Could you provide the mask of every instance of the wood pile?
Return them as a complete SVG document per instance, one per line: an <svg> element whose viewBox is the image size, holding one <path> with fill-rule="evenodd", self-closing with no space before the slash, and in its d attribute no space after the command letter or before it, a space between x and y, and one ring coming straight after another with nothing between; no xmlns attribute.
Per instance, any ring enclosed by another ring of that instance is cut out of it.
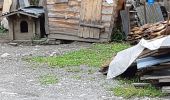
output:
<svg viewBox="0 0 170 100"><path fill-rule="evenodd" d="M162 48L154 51L146 50L144 50L144 51L138 58L136 61L137 65L137 70L138 68L136 75L138 75L142 81L147 81L154 85L159 86L159 88L162 88L162 92L165 93L170 93L170 52L169 48Z"/></svg>
<svg viewBox="0 0 170 100"><path fill-rule="evenodd" d="M156 38L161 37L165 35L166 35L170 34L170 21L168 24L167 21L162 21L164 22L159 22L152 24L146 24L140 27L136 27L132 28L130 34L128 34L128 36L127 41L128 41L133 44L135 44L139 42L141 38L142 39L143 38L147 40Z"/></svg>
<svg viewBox="0 0 170 100"><path fill-rule="evenodd" d="M170 48L166 47L165 48L161 48L153 51L146 49L140 54L136 60L121 76L129 78L131 77L138 76L142 82L142 81L147 82L147 84L143 83L136 83L132 84L136 87L144 87L146 84L146 87L149 83L150 85L159 86L157 87L162 88L162 92L165 93L170 93ZM109 60L104 64L103 65L101 70L99 71L105 75L107 75L108 69L108 67L110 63L113 59L114 57L110 60Z"/></svg>

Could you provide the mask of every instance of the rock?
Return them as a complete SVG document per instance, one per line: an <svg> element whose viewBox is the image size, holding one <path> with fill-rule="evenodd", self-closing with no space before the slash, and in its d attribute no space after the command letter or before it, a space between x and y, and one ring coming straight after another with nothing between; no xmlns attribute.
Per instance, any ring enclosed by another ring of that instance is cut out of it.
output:
<svg viewBox="0 0 170 100"><path fill-rule="evenodd" d="M5 53L0 56L2 58L4 58L10 56L10 54L9 53Z"/></svg>
<svg viewBox="0 0 170 100"><path fill-rule="evenodd" d="M18 44L16 43L8 43L9 45L14 46L18 46Z"/></svg>
<svg viewBox="0 0 170 100"><path fill-rule="evenodd" d="M47 41L49 45L58 45L62 43L61 40L52 39L48 39Z"/></svg>
<svg viewBox="0 0 170 100"><path fill-rule="evenodd" d="M49 56L51 57L57 55L57 52L52 52Z"/></svg>

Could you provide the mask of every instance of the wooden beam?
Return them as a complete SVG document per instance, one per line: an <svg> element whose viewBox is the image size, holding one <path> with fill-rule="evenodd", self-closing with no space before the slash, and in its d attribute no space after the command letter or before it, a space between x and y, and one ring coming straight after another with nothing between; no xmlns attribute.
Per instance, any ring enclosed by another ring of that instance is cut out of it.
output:
<svg viewBox="0 0 170 100"><path fill-rule="evenodd" d="M170 79L170 76L153 76L149 75L145 75L139 79L144 80L153 80L166 79Z"/></svg>
<svg viewBox="0 0 170 100"><path fill-rule="evenodd" d="M97 28L101 29L106 28L102 25L90 24L80 23L80 26L90 27L93 28Z"/></svg>
<svg viewBox="0 0 170 100"><path fill-rule="evenodd" d="M159 79L159 83L170 83L170 78L166 79Z"/></svg>

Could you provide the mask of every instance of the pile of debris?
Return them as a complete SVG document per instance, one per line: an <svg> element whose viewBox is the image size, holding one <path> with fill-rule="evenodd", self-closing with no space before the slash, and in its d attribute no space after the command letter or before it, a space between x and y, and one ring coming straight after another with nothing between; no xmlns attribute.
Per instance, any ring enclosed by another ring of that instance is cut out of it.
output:
<svg viewBox="0 0 170 100"><path fill-rule="evenodd" d="M140 27L135 27L131 29L131 33L127 35L129 36L128 37L127 39L131 44L135 44L137 43L143 38L147 40L156 38L161 37L165 35L169 35L166 33L170 33L170 22L167 23L167 21L162 21L164 22L159 22L152 24L146 24Z"/></svg>
<svg viewBox="0 0 170 100"><path fill-rule="evenodd" d="M118 53L117 54L112 60L109 64L105 64L103 69L99 71L103 72L103 74L107 74L107 79L114 78L118 76L126 73L126 75L136 76L137 75L139 76L141 80L148 80L150 83L155 85L155 84L162 87L162 91L168 93L170 93L170 36L166 36L166 37L159 38L154 40L150 40L150 41L143 39L136 45L130 48L124 50ZM109 67L106 66L108 65Z"/></svg>
<svg viewBox="0 0 170 100"><path fill-rule="evenodd" d="M137 69L137 73L135 74L139 76L141 80L146 80L155 85L162 87L162 92L166 93L170 93L170 48L160 48L160 49L152 51L148 50L144 50L142 54L136 59Z"/></svg>

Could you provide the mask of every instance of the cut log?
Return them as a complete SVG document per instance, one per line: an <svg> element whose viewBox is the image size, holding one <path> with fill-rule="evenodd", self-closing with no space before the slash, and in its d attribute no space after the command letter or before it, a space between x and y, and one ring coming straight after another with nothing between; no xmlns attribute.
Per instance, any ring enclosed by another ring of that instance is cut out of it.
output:
<svg viewBox="0 0 170 100"><path fill-rule="evenodd" d="M168 27L166 27L167 25L167 21L161 21L163 22L159 22L152 24L146 24L140 27L136 27L132 28L130 34L128 34L128 36L127 40L131 43L138 41L142 38L149 40L152 39L156 38L161 36L161 37L165 35L169 35L170 33L170 23L170 21L168 25L169 25ZM167 32L168 34L165 33Z"/></svg>

